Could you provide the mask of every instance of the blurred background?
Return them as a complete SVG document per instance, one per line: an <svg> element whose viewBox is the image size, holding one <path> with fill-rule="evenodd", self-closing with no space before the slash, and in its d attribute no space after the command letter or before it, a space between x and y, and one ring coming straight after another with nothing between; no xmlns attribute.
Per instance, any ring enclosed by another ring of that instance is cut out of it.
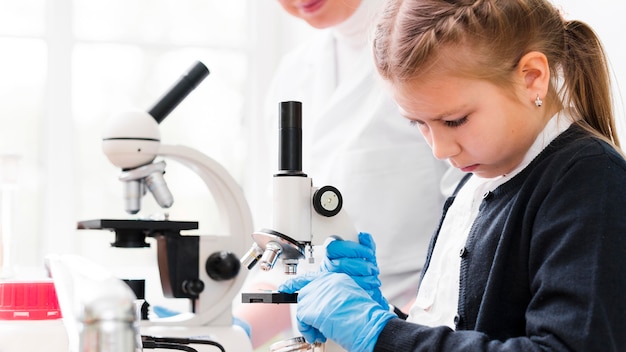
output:
<svg viewBox="0 0 626 352"><path fill-rule="evenodd" d="M4 247L11 247L9 260L13 270L41 265L45 253L77 252L96 259L105 259L111 236L76 232L76 221L100 218L127 218L122 200L122 184L118 179L120 170L110 164L101 150L102 125L112 114L134 108L148 110L196 60L202 61L212 72L161 125L162 143L182 144L199 150L220 162L240 181L245 170L246 149L250 144L264 92L279 57L291 46L300 26L281 13L277 1L159 0L0 0L0 144L1 228ZM173 162L168 168L167 179L177 205L169 211L172 219L200 221L201 231L210 231L212 205L205 186L199 178ZM146 196L142 210L143 216L163 211Z"/></svg>
<svg viewBox="0 0 626 352"><path fill-rule="evenodd" d="M126 218L118 169L109 163L101 150L102 124L113 114L133 108L146 110L198 59L212 72L161 125L162 143L190 146L221 162L239 183L245 173L254 173L247 158L248 149L261 142L255 132L262 114L265 91L280 56L310 34L308 27L288 17L274 0L0 0L0 229L5 263L15 274L40 267L47 253L78 253L99 262L123 265L139 262L155 263L154 248L127 251L110 249L113 235L105 231L76 231L77 221L104 218ZM611 0L555 0L556 4L563 7L566 17L586 21L595 28L606 45L614 76L615 103L622 140L626 141L624 107L620 89L626 85L626 48L623 44L625 3ZM202 181L190 171L170 162L166 178L175 199L175 206L168 211L172 220L200 221L199 233L210 233L215 222L215 207ZM141 214L159 216L163 211L145 196Z"/></svg>

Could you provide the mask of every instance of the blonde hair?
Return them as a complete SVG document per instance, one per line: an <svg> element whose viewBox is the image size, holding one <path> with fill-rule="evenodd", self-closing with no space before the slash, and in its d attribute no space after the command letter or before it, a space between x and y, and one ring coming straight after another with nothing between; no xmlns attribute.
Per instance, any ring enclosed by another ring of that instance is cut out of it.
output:
<svg viewBox="0 0 626 352"><path fill-rule="evenodd" d="M603 47L595 32L583 22L565 20L553 5L543 0L389 0L375 28L373 47L375 64L381 76L393 84L419 79L420 74L436 67L444 67L473 78L484 79L501 86L506 87L513 71L524 54L533 51L541 52L547 57L551 73L551 83L545 101L572 108L578 124L619 148L619 142L614 121L608 65ZM472 55L455 55L452 50L468 52Z"/></svg>

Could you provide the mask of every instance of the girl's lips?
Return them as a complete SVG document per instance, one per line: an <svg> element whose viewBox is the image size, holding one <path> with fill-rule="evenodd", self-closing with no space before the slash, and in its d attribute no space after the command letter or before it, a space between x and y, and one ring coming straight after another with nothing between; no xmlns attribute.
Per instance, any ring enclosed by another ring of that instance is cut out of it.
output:
<svg viewBox="0 0 626 352"><path fill-rule="evenodd" d="M316 11L320 8L322 7L326 0L312 0L314 1L309 1L301 5L301 10L306 13L311 13Z"/></svg>
<svg viewBox="0 0 626 352"><path fill-rule="evenodd" d="M467 166L465 167L461 167L460 170L467 173L472 172L479 166L478 164L474 164L474 165Z"/></svg>

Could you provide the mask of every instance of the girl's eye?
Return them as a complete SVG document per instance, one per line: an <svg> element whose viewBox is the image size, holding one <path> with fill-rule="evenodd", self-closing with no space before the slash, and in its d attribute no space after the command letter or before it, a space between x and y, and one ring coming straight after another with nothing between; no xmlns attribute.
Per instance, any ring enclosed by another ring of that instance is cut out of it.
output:
<svg viewBox="0 0 626 352"><path fill-rule="evenodd" d="M458 127L466 123L468 119L467 120L467 116L461 118L460 119L448 121L444 121L444 123L446 126L454 128L454 127Z"/></svg>
<svg viewBox="0 0 626 352"><path fill-rule="evenodd" d="M409 120L410 127L411 126L413 126L420 127L424 125L424 123L420 121L414 120Z"/></svg>

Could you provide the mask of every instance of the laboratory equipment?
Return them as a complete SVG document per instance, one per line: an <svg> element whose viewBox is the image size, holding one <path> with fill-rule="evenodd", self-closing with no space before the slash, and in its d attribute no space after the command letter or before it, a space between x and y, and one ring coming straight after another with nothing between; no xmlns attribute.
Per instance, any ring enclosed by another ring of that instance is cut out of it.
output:
<svg viewBox="0 0 626 352"><path fill-rule="evenodd" d="M54 286L58 294L58 298L67 331L69 352L138 352L142 351L140 335L138 329L138 316L135 302L137 298L129 286L102 267L80 256L67 254L63 255L53 254L46 256L45 263L46 267L54 281Z"/></svg>
<svg viewBox="0 0 626 352"><path fill-rule="evenodd" d="M279 104L279 159L279 170L273 177L273 205L272 226L252 233L254 243L241 261L249 270L258 263L261 269L267 271L271 270L280 257L285 273L291 275L296 274L299 260L308 257L310 262L314 260L314 246L321 245L328 237L336 237L356 241L357 232L347 213L343 209L343 198L338 189L332 186L315 187L310 177L302 171L302 102L286 101Z"/></svg>
<svg viewBox="0 0 626 352"><path fill-rule="evenodd" d="M297 303L297 293L271 292L251 292L245 293L245 291L242 295L242 302L247 303Z"/></svg>
<svg viewBox="0 0 626 352"><path fill-rule="evenodd" d="M48 279L26 280L22 279L18 280L0 280L0 351L7 352L36 351L59 352L68 352L68 344L66 331L63 322L60 308L53 282ZM38 336L34 340L33 336Z"/></svg>
<svg viewBox="0 0 626 352"><path fill-rule="evenodd" d="M312 344L307 343L302 336L292 338L276 342L270 345L270 352L325 352L325 347L324 343L317 342Z"/></svg>
<svg viewBox="0 0 626 352"><path fill-rule="evenodd" d="M250 341L243 329L232 324L231 303L243 284L247 273L240 269L239 259L251 244L252 219L248 205L239 186L223 166L203 153L185 146L161 144L158 124L210 73L202 62L196 62L164 96L147 113L142 110L129 111L118 115L109 120L103 134L103 151L112 164L122 169L119 179L123 182L125 194L125 209L130 215L140 212L142 198L149 190L161 207L167 208L173 205L173 197L163 177L167 163L157 157L174 160L187 167L200 176L210 191L218 208L221 227L217 235L182 235L181 231L199 228L196 221L99 219L78 222L78 229L107 229L115 232L114 247L131 248L148 246L144 238L151 237L156 238L158 263L162 289L165 297L190 299L192 314L167 318L143 320L140 324L141 335L186 338L194 336L208 336L228 351L246 352L252 350Z"/></svg>
<svg viewBox="0 0 626 352"><path fill-rule="evenodd" d="M250 269L257 265L264 271L272 270L280 257L285 275L297 275L300 260L308 258L309 263L313 264L316 259L320 261L324 253L323 244L330 239L341 239L357 241L358 234L352 221L343 208L343 199L339 189L329 185L318 187L314 186L311 178L302 171L302 102L286 101L279 104L278 172L273 176L273 207L272 224L270 228L264 228L251 234L254 242L242 260L242 264ZM243 292L242 303L297 303L297 292ZM324 351L325 344L309 344L301 336L277 342L270 347L270 351Z"/></svg>

